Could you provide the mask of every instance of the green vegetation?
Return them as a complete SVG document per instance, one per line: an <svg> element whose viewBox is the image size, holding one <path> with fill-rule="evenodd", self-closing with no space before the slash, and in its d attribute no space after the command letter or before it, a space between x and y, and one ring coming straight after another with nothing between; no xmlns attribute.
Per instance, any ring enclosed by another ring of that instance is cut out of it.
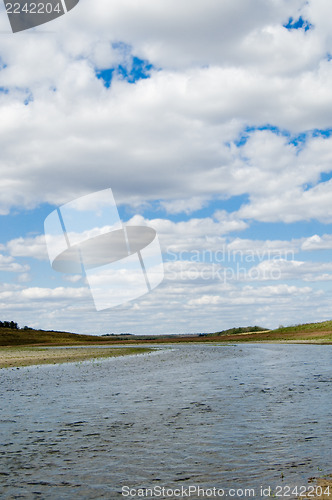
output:
<svg viewBox="0 0 332 500"><path fill-rule="evenodd" d="M109 334L100 336L96 335L86 335L64 332L37 330L27 327L19 328L15 322L0 322L0 346L41 346L46 345L50 346L73 345L99 345L153 343L202 342L294 342L321 343L332 343L332 321L306 324L279 328L274 330L267 330L259 326L237 327L214 333L205 333L185 335L163 335L159 336L153 335Z"/></svg>
<svg viewBox="0 0 332 500"><path fill-rule="evenodd" d="M0 328L5 328L17 330L19 328L17 323L13 321L0 321ZM23 328L27 328L29 327L25 327Z"/></svg>
<svg viewBox="0 0 332 500"><path fill-rule="evenodd" d="M241 334L246 333L263 332L269 331L268 329L257 326L249 326L247 327L237 327L226 330L212 334L208 334L211 335L224 335Z"/></svg>
<svg viewBox="0 0 332 500"><path fill-rule="evenodd" d="M293 332L302 332L306 333L311 332L332 332L332 321L324 321L326 322L314 323L302 324L285 327L282 326L275 330L273 331L276 332L284 333Z"/></svg>
<svg viewBox="0 0 332 500"><path fill-rule="evenodd" d="M231 330L212 335L212 338L218 338L222 341L260 342L301 342L323 344L323 343L327 344L332 343L332 320L320 323L313 323L279 328L274 330L261 330L246 332L230 333Z"/></svg>
<svg viewBox="0 0 332 500"><path fill-rule="evenodd" d="M62 345L96 344L103 343L107 344L116 341L117 337L111 337L111 339L99 336L77 334L64 332L37 330L27 328L19 329L4 328L0 328L0 346L17 345L33 345L37 344Z"/></svg>

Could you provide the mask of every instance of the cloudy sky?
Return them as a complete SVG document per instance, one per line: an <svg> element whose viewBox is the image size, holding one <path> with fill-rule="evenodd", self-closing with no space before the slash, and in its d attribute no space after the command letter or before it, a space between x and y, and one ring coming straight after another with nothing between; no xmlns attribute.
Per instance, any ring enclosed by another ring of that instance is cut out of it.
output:
<svg viewBox="0 0 332 500"><path fill-rule="evenodd" d="M12 35L3 3L0 9L0 288L1 320L13 320L24 326L89 333L128 332L136 333L211 332L231 327L257 324L266 327L332 319L332 8L330 0L100 0L83 0L66 15L37 28ZM145 224L156 229L164 256L165 280L152 293L112 309L96 312L85 277L79 274L61 274L51 269L44 238L44 220L55 208L78 197L111 187L123 221L129 224Z"/></svg>

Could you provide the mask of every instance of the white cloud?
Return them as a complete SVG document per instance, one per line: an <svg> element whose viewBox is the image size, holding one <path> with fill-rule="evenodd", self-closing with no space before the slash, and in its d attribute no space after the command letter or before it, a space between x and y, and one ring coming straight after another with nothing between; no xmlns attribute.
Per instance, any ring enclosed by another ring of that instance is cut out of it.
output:
<svg viewBox="0 0 332 500"><path fill-rule="evenodd" d="M238 305L247 304L270 303L276 300L276 298L281 299L287 299L291 296L298 295L306 295L313 291L310 287L300 287L285 285L280 285L268 286L257 288L250 286L246 286L240 291L234 291L228 297L220 295L216 296L212 296L204 295L197 299L190 300L188 304L190 306L200 306L212 304L214 305L223 304Z"/></svg>
<svg viewBox="0 0 332 500"><path fill-rule="evenodd" d="M137 300L112 309L97 313L94 308L91 296L88 288L68 289L59 286L54 289L38 287L24 288L18 285L2 286L0 290L0 304L3 316L18 321L20 325L26 325L47 329L91 333L126 332L149 334L167 332L181 332L216 331L237 325L259 324L266 327L277 326L281 323L287 324L294 322L295 315L301 314L301 320L315 320L328 317L326 309L331 299L330 294L312 286L298 286L276 282L268 286L246 285L238 282L226 283L215 281L166 281L162 285L151 293Z"/></svg>
<svg viewBox="0 0 332 500"><path fill-rule="evenodd" d="M63 279L66 281L73 283L76 283L82 280L83 279L82 275L63 275Z"/></svg>
<svg viewBox="0 0 332 500"><path fill-rule="evenodd" d="M319 262L279 259L275 260L266 260L253 267L247 272L243 273L243 278L247 281L266 281L275 280L290 281L294 280L308 282L320 282L332 280L332 262Z"/></svg>
<svg viewBox="0 0 332 500"><path fill-rule="evenodd" d="M228 252L234 253L236 255L252 255L252 257L260 260L277 256L282 257L294 258L294 255L299 252L302 244L302 240L294 239L290 241L282 240L254 240L239 238L237 237L228 243L226 248Z"/></svg>
<svg viewBox="0 0 332 500"><path fill-rule="evenodd" d="M246 223L230 214L223 212L219 212L216 217L218 220L208 217L200 219L191 219L187 221L175 222L168 219L154 219L148 220L139 215L134 216L128 221L127 225L148 225L154 228L157 232L158 236L163 252L169 253L185 251L191 251L214 247L218 250L225 241L224 237L230 232L243 230L247 227Z"/></svg>
<svg viewBox="0 0 332 500"><path fill-rule="evenodd" d="M331 248L330 235L281 241L232 239L232 233L247 229L252 220L268 222L295 222L314 218L322 222L332 222L331 181L319 184L322 174L332 172L332 140L309 133L300 148L291 143L292 136L315 129L331 128L332 98L331 93L332 63L326 56L332 51L331 6L326 0L223 0L192 0L189 4L172 0L140 1L82 0L74 10L52 23L52 33L39 29L18 35L2 34L0 84L6 91L0 93L1 186L2 190L0 212L4 214L14 207L32 208L44 202L59 205L89 192L112 187L117 204L146 205L156 199L168 213L191 213L207 206L209 200L224 200L237 195L247 195L248 201L232 215L221 209L209 216L176 223L166 219L132 217L130 224L147 224L156 227L164 252L225 251L273 255L281 253ZM17 314L25 325L92 331L97 323L102 330L149 331L156 329L179 331L215 330L236 324L267 322L265 327L290 322L297 316L307 320L328 315L331 298L326 286L320 290L321 282L329 283L331 269L328 264L288 261L252 263L260 283L265 272L280 271L282 279L309 281L312 287L281 283L260 287L245 281L246 275L225 283L214 277L212 266L197 263L198 276L190 281L190 262L170 264L176 272L174 281L169 279L151 295L96 317L88 287L73 288L78 276L69 277L71 287L46 288L33 282L30 287L5 285L0 289L2 310L8 315ZM27 267L15 259L27 257L48 261L44 236L28 237L21 236L0 247L10 255L0 257L0 269L20 272L23 280L28 278ZM122 64L130 69L132 55L147 59L155 65L150 78L131 84L116 75L109 90L95 76L95 70ZM295 20L301 15L315 26L313 30L287 30L282 26L292 16ZM9 25L1 3L0 30L8 30ZM267 124L277 127L284 133L256 129ZM249 126L246 142L240 148L237 141ZM203 267L209 280L198 279Z"/></svg>
<svg viewBox="0 0 332 500"><path fill-rule="evenodd" d="M58 300L77 299L88 296L88 288L78 288L58 287L54 289L37 287L29 287L31 288L26 288L21 291L20 294L23 299L35 300L42 299L54 299Z"/></svg>
<svg viewBox="0 0 332 500"><path fill-rule="evenodd" d="M159 204L166 210L168 214L176 214L181 213L190 214L204 207L207 203L206 199L199 197L193 197L193 198L182 200L184 199L177 200L163 201Z"/></svg>
<svg viewBox="0 0 332 500"><path fill-rule="evenodd" d="M279 221L289 223L305 220L315 219L324 223L332 223L332 207L331 203L332 191L332 181L319 184L305 192L299 188L289 191L279 195L275 194L270 197L253 197L250 204L241 208L239 211L238 216L245 219L253 219L265 222L275 222Z"/></svg>
<svg viewBox="0 0 332 500"><path fill-rule="evenodd" d="M44 235L38 235L34 237L20 237L9 241L6 246L7 250L12 256L17 257L31 257L35 259L42 260L48 260L48 256L47 252L46 243Z"/></svg>
<svg viewBox="0 0 332 500"><path fill-rule="evenodd" d="M24 273L30 269L28 265L22 265L18 263L10 256L5 256L0 254L0 272L9 272L20 273Z"/></svg>
<svg viewBox="0 0 332 500"><path fill-rule="evenodd" d="M322 236L314 235L308 238L304 239L303 243L302 244L302 250L308 251L315 250L331 250L332 248L332 235L326 234Z"/></svg>
<svg viewBox="0 0 332 500"><path fill-rule="evenodd" d="M182 67L188 65L227 62L237 58L240 62L257 54L252 48L242 55L244 42L250 34L262 30L267 26L283 25L290 16L297 16L304 2L300 0L276 0L267 3L263 0L225 0L221 3L217 0L191 0L190 5L174 0L156 0L153 4L148 0L143 0L138 4L133 0L124 0L120 3L101 0L91 10L91 4L87 1L81 1L75 12L75 16L66 16L65 23L65 31L75 30L69 42L76 48L84 46L82 34L93 36L97 30L101 38L112 34L114 39L123 41L137 48L139 55L147 58L158 66Z"/></svg>
<svg viewBox="0 0 332 500"><path fill-rule="evenodd" d="M278 197L284 192L303 199L294 209L297 216L316 202L316 197L303 196L299 183L318 179L330 156L330 141L326 141L329 152L319 151L318 159L312 148L324 142L315 139L297 159L295 148L270 133L255 133L242 151L225 146L236 139L243 126L268 123L296 132L330 126L332 105L330 87L332 63L325 60L327 33L316 10L302 11L317 20L315 30L287 30L281 26L291 16L297 18L305 2L276 0L269 3L259 0L224 2L213 0L191 2L190 9L178 2L161 0L152 5L146 0L138 6L131 0L117 4L101 1L91 10L91 3L86 0L66 16L53 22L54 33L13 35L3 38L2 57L7 66L0 73L0 85L9 89L9 94L1 94L0 104L1 114L2 161L0 165L4 193L1 199L3 214L12 206L32 207L42 202L60 204L88 192L112 186L118 202L139 203L159 198L171 212L195 210L212 196L226 197L247 192L252 198L253 206L247 217L255 217L263 200L254 198L261 192ZM132 53L150 59L162 71L153 71L150 79L131 84L116 79L108 91L95 76L95 68L129 61L128 49L112 47L112 42L120 40L130 44ZM23 102L30 93L33 99L27 107ZM277 210L276 201L271 199L272 208ZM314 216L321 217L321 211L317 210Z"/></svg>
<svg viewBox="0 0 332 500"><path fill-rule="evenodd" d="M32 281L32 277L30 273L23 273L19 275L17 280L19 284L20 283L27 283L31 281Z"/></svg>
<svg viewBox="0 0 332 500"><path fill-rule="evenodd" d="M250 283L260 285L264 282L278 283L283 282L323 282L332 280L332 263L292 260L279 259L270 258L262 261L255 265L251 265L245 262L238 261L212 262L208 261L204 262L192 260L184 260L172 261L165 263L165 278L169 285L174 286L174 284L187 286L189 284L196 287L206 287L210 285L217 285L220 287L234 286L235 285L239 288L244 283Z"/></svg>

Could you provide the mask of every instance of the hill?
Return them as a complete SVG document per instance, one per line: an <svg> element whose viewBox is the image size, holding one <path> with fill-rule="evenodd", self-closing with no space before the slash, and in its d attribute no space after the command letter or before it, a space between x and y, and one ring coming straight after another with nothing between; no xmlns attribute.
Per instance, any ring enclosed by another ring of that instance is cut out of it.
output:
<svg viewBox="0 0 332 500"><path fill-rule="evenodd" d="M332 343L332 321L324 321L326 322L312 323L283 327L273 330L244 331L246 328L233 329L215 333L212 337L215 338L219 337L221 341L265 342L269 341L274 342L293 342L322 343Z"/></svg>
<svg viewBox="0 0 332 500"><path fill-rule="evenodd" d="M39 344L48 345L64 345L87 344L92 343L94 344L103 343L107 344L112 342L100 336L76 334L67 332L48 331L29 329L22 329L0 328L0 346L34 345ZM112 341L116 340L118 337L112 337Z"/></svg>
<svg viewBox="0 0 332 500"><path fill-rule="evenodd" d="M103 336L78 334L66 332L36 330L25 327L22 329L16 328L0 327L0 346L65 345L94 345L98 344L111 345L115 343L120 344L154 343L203 342L285 342L332 343L332 321L325 321L327 322L305 324L279 328L274 330L266 330L259 326L237 327L210 334L195 334L186 336L180 335L144 336L128 335L115 335L115 334Z"/></svg>
<svg viewBox="0 0 332 500"><path fill-rule="evenodd" d="M226 335L234 335L238 334L264 332L269 331L268 329L257 326L250 326L246 327L236 327L211 334L208 335L212 336L211 335L215 336L215 335L219 336Z"/></svg>
<svg viewBox="0 0 332 500"><path fill-rule="evenodd" d="M285 327L280 327L277 329L273 331L275 332L285 333L294 332L294 333L301 332L305 333L320 332L332 332L332 321L327 321L323 322L315 323L302 324Z"/></svg>

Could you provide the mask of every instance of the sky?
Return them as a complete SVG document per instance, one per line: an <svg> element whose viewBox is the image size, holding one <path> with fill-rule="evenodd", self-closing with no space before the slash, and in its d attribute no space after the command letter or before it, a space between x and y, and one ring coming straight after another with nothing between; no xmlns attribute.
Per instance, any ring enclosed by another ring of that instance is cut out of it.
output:
<svg viewBox="0 0 332 500"><path fill-rule="evenodd" d="M327 0L143 0L98 0L83 0L67 14L40 27L13 34L2 2L0 15L0 318L37 328L88 333L129 333L144 334L214 332L235 326L258 325L269 328L332 318L332 61L331 3ZM96 311L85 275L54 272L48 257L44 233L44 220L54 209L79 197L111 187L122 221L130 225L147 225L157 231L163 255L165 276L163 283L144 296L111 309Z"/></svg>

